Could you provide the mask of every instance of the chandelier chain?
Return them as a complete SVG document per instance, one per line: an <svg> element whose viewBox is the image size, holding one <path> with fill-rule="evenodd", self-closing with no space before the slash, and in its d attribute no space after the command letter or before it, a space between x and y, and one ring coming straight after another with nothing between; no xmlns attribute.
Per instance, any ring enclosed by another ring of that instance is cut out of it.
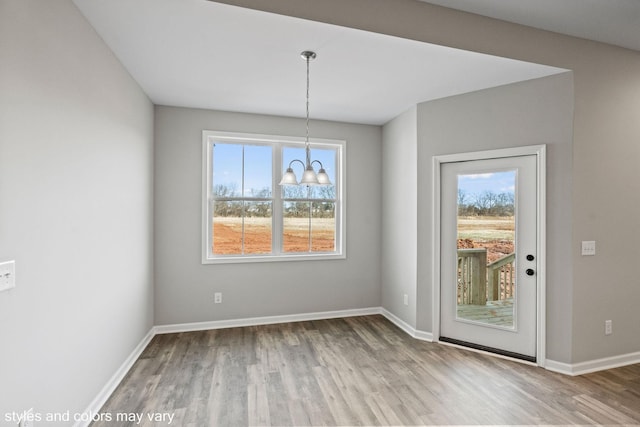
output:
<svg viewBox="0 0 640 427"><path fill-rule="evenodd" d="M311 160L310 155L309 132L309 95L310 77L309 68L310 56L307 56L306 59L306 137L305 141L306 157L306 166L309 167Z"/></svg>
<svg viewBox="0 0 640 427"><path fill-rule="evenodd" d="M299 55L306 60L306 122L305 145L306 163L299 159L294 159L289 162L289 165L282 177L280 185L304 185L308 186L315 185L332 185L329 177L327 174L321 161L317 159L312 161L311 154L309 136L310 112L310 61L316 58L316 53L312 51L304 51ZM296 162L301 164L305 167L302 178L299 183L291 166ZM317 174L312 166L317 163L320 166Z"/></svg>

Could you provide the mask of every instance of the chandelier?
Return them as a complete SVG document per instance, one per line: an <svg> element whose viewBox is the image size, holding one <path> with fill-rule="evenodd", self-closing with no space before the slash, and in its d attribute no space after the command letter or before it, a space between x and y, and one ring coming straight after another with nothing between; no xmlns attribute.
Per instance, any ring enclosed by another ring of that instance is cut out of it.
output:
<svg viewBox="0 0 640 427"><path fill-rule="evenodd" d="M332 184L322 164L319 160L311 160L311 155L309 137L309 62L317 57L316 53L312 51L303 51L300 56L306 60L306 132L305 145L306 161L295 159L290 162L279 184L280 185L330 185ZM301 163L305 170L299 183L297 178L292 168L292 164L296 162ZM313 166L316 163L320 165L317 174Z"/></svg>

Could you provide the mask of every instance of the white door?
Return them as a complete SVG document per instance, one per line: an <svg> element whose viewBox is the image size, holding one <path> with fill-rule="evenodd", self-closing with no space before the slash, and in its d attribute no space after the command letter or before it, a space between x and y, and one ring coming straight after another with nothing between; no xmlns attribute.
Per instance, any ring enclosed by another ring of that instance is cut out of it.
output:
<svg viewBox="0 0 640 427"><path fill-rule="evenodd" d="M521 156L445 163L441 164L440 269L440 340L483 349L529 360L535 361L537 345L537 247L537 155Z"/></svg>

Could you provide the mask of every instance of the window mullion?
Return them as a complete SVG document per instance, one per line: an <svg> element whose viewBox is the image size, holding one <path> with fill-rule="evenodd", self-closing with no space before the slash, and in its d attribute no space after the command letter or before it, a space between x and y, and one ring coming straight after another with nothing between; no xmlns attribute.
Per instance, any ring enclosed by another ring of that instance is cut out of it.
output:
<svg viewBox="0 0 640 427"><path fill-rule="evenodd" d="M282 194L282 189L279 183L279 179L280 171L282 171L282 147L279 143L272 145L272 205L272 255L280 255L282 247L283 219Z"/></svg>
<svg viewBox="0 0 640 427"><path fill-rule="evenodd" d="M241 192L240 196L242 201L242 207L241 212L242 216L241 221L242 226L241 227L241 252L244 256L245 252L245 216L246 212L245 210L246 206L246 202L244 201L245 191L245 146L246 145L242 144L242 157L241 180Z"/></svg>
<svg viewBox="0 0 640 427"><path fill-rule="evenodd" d="M309 244L308 252L311 253L312 251L312 219L313 207L313 203L309 197L308 202L309 210L308 231L308 246ZM310 192L310 191L309 187L308 190L308 196Z"/></svg>
<svg viewBox="0 0 640 427"><path fill-rule="evenodd" d="M207 234L206 238L207 246L207 253L209 257L213 255L213 236L214 228L213 224L215 205L215 199L212 178L213 180L213 168L215 152L215 142L207 140L206 141L207 150L206 148L206 182L204 187L205 189L207 200L207 209L205 229Z"/></svg>

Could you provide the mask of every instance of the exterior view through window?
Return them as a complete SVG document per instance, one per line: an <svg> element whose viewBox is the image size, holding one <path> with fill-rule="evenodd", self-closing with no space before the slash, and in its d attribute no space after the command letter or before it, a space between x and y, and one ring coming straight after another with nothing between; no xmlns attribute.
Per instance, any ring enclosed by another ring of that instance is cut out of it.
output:
<svg viewBox="0 0 640 427"><path fill-rule="evenodd" d="M343 141L312 143L311 149L312 159L321 161L333 185L321 186L282 186L278 184L283 172L293 159L305 159L304 145L294 140L277 140L273 137L255 138L204 131L205 179L204 228L206 232L204 262L300 259L305 256L321 257L341 255L342 227L341 201L339 195L341 179L340 166ZM292 166L297 176L302 176L303 166L295 161Z"/></svg>
<svg viewBox="0 0 640 427"><path fill-rule="evenodd" d="M335 252L335 240L336 220L335 216L336 198L335 184L327 186L283 186L283 252ZM329 149L317 149L312 151L312 158L320 160L325 167L332 183L335 183L335 150ZM288 165L292 159L305 159L305 148L298 148L284 147L283 152L284 164Z"/></svg>
<svg viewBox="0 0 640 427"><path fill-rule="evenodd" d="M212 251L214 255L243 254L271 254L272 240L273 189L272 184L272 150L270 146L220 143L214 143L212 152L213 168L213 198Z"/></svg>
<svg viewBox="0 0 640 427"><path fill-rule="evenodd" d="M457 232L458 279L457 284L457 318L508 328L514 327L515 263L515 233L516 171L496 171L488 173L458 175Z"/></svg>

